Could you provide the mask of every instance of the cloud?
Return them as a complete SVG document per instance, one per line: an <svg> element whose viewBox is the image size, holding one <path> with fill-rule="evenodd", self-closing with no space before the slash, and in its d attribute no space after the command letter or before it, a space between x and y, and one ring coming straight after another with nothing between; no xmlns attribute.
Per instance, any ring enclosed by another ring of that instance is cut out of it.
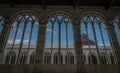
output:
<svg viewBox="0 0 120 73"><path fill-rule="evenodd" d="M18 34L21 35L22 33L22 31L18 31Z"/></svg>
<svg viewBox="0 0 120 73"><path fill-rule="evenodd" d="M103 46L103 44L101 43L97 44L100 46Z"/></svg>
<svg viewBox="0 0 120 73"><path fill-rule="evenodd" d="M47 32L52 32L52 29L47 28ZM57 33L54 31L53 29L53 33Z"/></svg>
<svg viewBox="0 0 120 73"><path fill-rule="evenodd" d="M7 40L9 41L6 43L11 44L13 43L13 40Z"/></svg>
<svg viewBox="0 0 120 73"><path fill-rule="evenodd" d="M26 39L25 38L24 43L28 43L29 41L30 40Z"/></svg>
<svg viewBox="0 0 120 73"><path fill-rule="evenodd" d="M20 44L21 40L20 39L16 39L15 42L15 44Z"/></svg>
<svg viewBox="0 0 120 73"><path fill-rule="evenodd" d="M21 40L22 39L16 39L15 42L15 44L20 44ZM8 40L7 44L13 44L13 40ZM29 42L29 40L28 39L24 39L23 41L25 44Z"/></svg>

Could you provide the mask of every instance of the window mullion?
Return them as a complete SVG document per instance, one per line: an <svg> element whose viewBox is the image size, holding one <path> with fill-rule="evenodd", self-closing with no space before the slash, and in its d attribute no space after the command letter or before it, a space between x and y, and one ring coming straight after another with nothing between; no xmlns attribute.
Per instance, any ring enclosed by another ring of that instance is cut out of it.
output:
<svg viewBox="0 0 120 73"><path fill-rule="evenodd" d="M27 65L27 60L30 48L30 46L32 35L34 22L33 22L31 26L32 27L30 33L28 46L27 52L26 63Z"/></svg>
<svg viewBox="0 0 120 73"><path fill-rule="evenodd" d="M91 52L89 39L87 39L89 50L90 62L91 65L92 63ZM85 27L87 35L87 37L89 37L88 34L88 26L87 25L89 24L85 23Z"/></svg>
<svg viewBox="0 0 120 73"><path fill-rule="evenodd" d="M54 27L54 24L52 22L52 31L51 35L52 33L51 38L51 65L52 63L52 57L53 45L53 33L54 29L53 31Z"/></svg>
<svg viewBox="0 0 120 73"><path fill-rule="evenodd" d="M26 19L25 22L24 27L21 40L20 45L19 52L18 53L17 64L19 61L18 62L20 55L20 53L22 48L24 37L24 33L25 35L26 28L28 21Z"/></svg>
<svg viewBox="0 0 120 73"><path fill-rule="evenodd" d="M68 53L68 26L67 25L69 24L66 24L66 41L67 51Z"/></svg>
<svg viewBox="0 0 120 73"><path fill-rule="evenodd" d="M67 54L68 52L68 26L67 25L69 24L66 24L66 44L67 48L66 46L67 50Z"/></svg>
<svg viewBox="0 0 120 73"><path fill-rule="evenodd" d="M98 45L96 37L97 35L96 36L94 25L95 25L93 20L92 24L93 34L94 34L95 44L97 49L98 59L98 63L100 63L100 58Z"/></svg>
<svg viewBox="0 0 120 73"><path fill-rule="evenodd" d="M58 64L60 64L60 59L61 47L61 23L58 23L58 27L59 25L58 30L59 34L58 32L59 36L58 34L59 37L58 38L59 45L58 56Z"/></svg>
<svg viewBox="0 0 120 73"><path fill-rule="evenodd" d="M107 60L107 64L108 64L108 60L107 53L105 45L104 39L101 27L100 23L101 24L100 22L99 26L100 32L102 39L103 44L105 52L105 56Z"/></svg>

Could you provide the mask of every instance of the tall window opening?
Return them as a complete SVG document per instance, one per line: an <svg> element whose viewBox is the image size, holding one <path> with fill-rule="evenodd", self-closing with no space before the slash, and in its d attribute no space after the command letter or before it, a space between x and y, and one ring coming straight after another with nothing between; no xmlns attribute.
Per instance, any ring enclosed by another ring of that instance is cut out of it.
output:
<svg viewBox="0 0 120 73"><path fill-rule="evenodd" d="M98 64L97 61L98 63L96 56L92 55L88 57L89 61L89 64Z"/></svg>
<svg viewBox="0 0 120 73"><path fill-rule="evenodd" d="M120 46L120 16L119 16L115 17L115 19L113 21L114 28L117 38L119 44Z"/></svg>
<svg viewBox="0 0 120 73"><path fill-rule="evenodd" d="M64 64L74 64L74 57L73 53L69 52L70 53L67 53L65 57L66 59L65 58L66 62L65 60L66 63Z"/></svg>
<svg viewBox="0 0 120 73"><path fill-rule="evenodd" d="M21 53L20 56L19 64L25 64L26 62L27 57L26 53Z"/></svg>
<svg viewBox="0 0 120 73"><path fill-rule="evenodd" d="M0 18L0 36L3 28L4 23L4 19L1 15Z"/></svg>
<svg viewBox="0 0 120 73"><path fill-rule="evenodd" d="M58 57L59 57L58 53L55 53L54 58L54 60L53 64L58 64Z"/></svg>
<svg viewBox="0 0 120 73"><path fill-rule="evenodd" d="M50 50L52 55L51 57L52 59L53 55L54 55L54 59L60 60L59 61L59 63L61 63L64 61L61 61L61 59L66 60L62 58L64 56L61 56L61 54L66 53L68 53L69 49L70 50L74 52L74 45L73 30L73 26L72 22L69 17L60 15L55 15L57 16L53 16L48 19L47 27L46 30L46 34L45 47L45 51L49 50L49 52ZM57 61L52 60L51 58L51 62L52 64L52 61L54 61L55 65ZM58 55L60 56L58 57L57 56L53 54L58 53L59 53ZM60 59L56 59L58 58L59 58Z"/></svg>
<svg viewBox="0 0 120 73"><path fill-rule="evenodd" d="M111 64L115 64L114 61L114 57L111 53L110 57L111 59Z"/></svg>
<svg viewBox="0 0 120 73"><path fill-rule="evenodd" d="M32 53L30 57L30 64L35 64L35 53Z"/></svg>
<svg viewBox="0 0 120 73"><path fill-rule="evenodd" d="M16 53L14 52L9 52L6 56L5 64L15 64L16 58Z"/></svg>
<svg viewBox="0 0 120 73"><path fill-rule="evenodd" d="M100 55L101 61L102 64L107 64L107 61L105 56L103 54L101 57Z"/></svg>
<svg viewBox="0 0 120 73"><path fill-rule="evenodd" d="M100 59L103 59L101 58L100 57L101 52L103 55L104 53L105 59L106 57L107 64L110 64L109 57L108 57L110 52L114 53L113 52L111 45L110 39L108 34L106 25L105 23L101 18L94 15L87 15L89 16L84 16L80 22L81 35L83 52L85 54L89 53L89 55L90 53L89 59L91 63L93 59L92 60L93 56L91 54L94 53L95 53L97 58L98 58L98 62L95 63L100 63Z"/></svg>
<svg viewBox="0 0 120 73"><path fill-rule="evenodd" d="M66 54L65 57L65 64L74 64L74 57L73 53L70 52Z"/></svg>
<svg viewBox="0 0 120 73"><path fill-rule="evenodd" d="M38 21L39 23L38 19L33 15L27 14L22 13L24 14L20 15L17 17L15 19L11 25L11 26L7 42L5 48L4 53L2 54L6 54L6 51L16 51L17 57L17 62L15 63L19 63L20 60L22 64L23 63L20 58L21 58L21 53L22 51L26 52L27 56L26 54L26 58L28 58L29 55L28 54L31 49L34 51L36 50L37 41L38 31L39 25ZM26 59L24 64L26 64L29 59ZM23 54L22 57L24 57Z"/></svg>
<svg viewBox="0 0 120 73"><path fill-rule="evenodd" d="M51 54L47 52L45 54L44 60L44 64L50 64L51 62Z"/></svg>

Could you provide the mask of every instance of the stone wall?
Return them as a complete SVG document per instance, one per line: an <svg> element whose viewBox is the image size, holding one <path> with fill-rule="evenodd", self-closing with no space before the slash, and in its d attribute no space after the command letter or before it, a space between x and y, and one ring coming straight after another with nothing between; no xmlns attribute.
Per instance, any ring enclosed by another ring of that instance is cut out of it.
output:
<svg viewBox="0 0 120 73"><path fill-rule="evenodd" d="M47 66L47 64L45 65L41 64L43 65L40 64L36 65L38 64L31 65L25 64L27 65L19 65L15 64L17 65L0 65L0 73L77 73L76 66L77 65L52 65L48 64ZM119 73L119 69L118 66L120 65L84 65L84 72L82 73Z"/></svg>

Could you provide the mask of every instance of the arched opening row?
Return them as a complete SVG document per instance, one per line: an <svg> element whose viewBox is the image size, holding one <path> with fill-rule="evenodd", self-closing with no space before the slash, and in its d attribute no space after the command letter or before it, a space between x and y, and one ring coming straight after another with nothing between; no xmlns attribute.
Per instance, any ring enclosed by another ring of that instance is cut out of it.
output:
<svg viewBox="0 0 120 73"><path fill-rule="evenodd" d="M27 53L23 52L21 53L18 61L19 63L18 64L35 64L35 61L34 61L35 59L34 58L35 58L35 53L30 54L29 56L27 56ZM9 52L7 55L4 56L6 58L3 61L4 64L16 64L18 55L15 52ZM27 57L28 57L28 58Z"/></svg>
<svg viewBox="0 0 120 73"><path fill-rule="evenodd" d="M46 52L44 55L44 64L75 64L75 55L74 54L70 52L65 54L60 53L60 55L58 52L52 55L51 53ZM60 61L59 62L59 60L60 60Z"/></svg>
<svg viewBox="0 0 120 73"><path fill-rule="evenodd" d="M46 31L45 40L44 38L45 44L44 53L47 51L49 51L49 55L48 53L45 54L44 61L45 64L69 64L74 64L76 63L75 54L76 56L75 50L74 35L74 31L73 27L74 25L73 21L69 16L60 14L58 15L54 15L49 18L48 19L46 26ZM13 20L12 25L11 23L10 28L7 35L8 37L4 47L3 45L3 52L1 53L2 61L3 62L4 57L2 56L6 55L6 59L4 62L4 63L9 64L13 64L15 63L20 64L24 64L28 63L29 53L33 51L36 51L37 42L39 37L38 38L38 33L40 25L38 20L34 15L26 14L21 14ZM80 31L77 32L80 32L82 41L82 46L83 54L88 54L89 52L88 63L91 64L97 64L101 63L105 64L109 64L113 63L117 64L117 60L116 55L114 51L113 47L111 44L110 34L108 32L107 23L104 22L102 18L99 17L94 15L89 16L85 15L80 21ZM120 33L120 19L118 15L113 21L113 23L114 29L118 40L119 46L120 44L120 37L119 39ZM0 35L3 35L2 32L3 27L5 23L4 21L5 21L3 17L0 16ZM29 63L32 64L34 61L34 56L36 55L34 55L30 57L31 59ZM92 53L93 51L96 55L97 56L93 56ZM112 60L109 59L109 55L112 59ZM104 55L102 56L101 57L101 52ZM69 53L70 50L73 54ZM8 54L6 53L11 52L12 52L12 53ZM22 53L25 52L25 53L23 56ZM63 56L62 54L67 54ZM13 53L13 52L14 51L17 53ZM112 53L111 57L110 54L110 53ZM55 51L56 52L58 53L55 54Z"/></svg>
<svg viewBox="0 0 120 73"><path fill-rule="evenodd" d="M97 60L99 60L97 56L95 55L84 55L84 64L98 64L99 61ZM108 57L109 63L110 64L115 64L115 62L113 54L110 54L107 58L104 54L101 54L100 57L101 64L107 64L107 59Z"/></svg>

